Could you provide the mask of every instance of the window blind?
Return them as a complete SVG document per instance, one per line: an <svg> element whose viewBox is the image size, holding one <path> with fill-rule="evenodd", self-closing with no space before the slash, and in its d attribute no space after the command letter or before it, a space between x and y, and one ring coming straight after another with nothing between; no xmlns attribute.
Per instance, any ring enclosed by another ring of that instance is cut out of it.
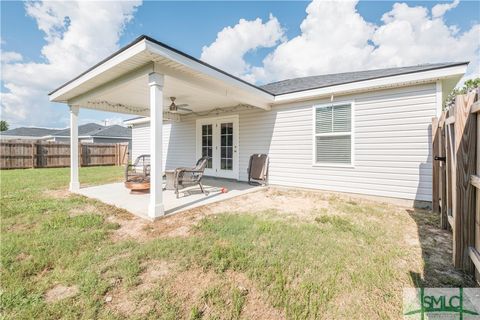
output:
<svg viewBox="0 0 480 320"><path fill-rule="evenodd" d="M324 163L331 164L351 164L352 160L351 140L352 120L352 115L351 104L346 105L341 105L321 107L317 107L315 113L315 161L320 164Z"/></svg>

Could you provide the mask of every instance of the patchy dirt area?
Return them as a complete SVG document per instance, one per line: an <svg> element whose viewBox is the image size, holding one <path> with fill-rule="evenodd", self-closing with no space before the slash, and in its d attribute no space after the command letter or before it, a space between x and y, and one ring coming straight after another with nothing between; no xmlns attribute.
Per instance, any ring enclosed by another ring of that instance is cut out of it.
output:
<svg viewBox="0 0 480 320"><path fill-rule="evenodd" d="M192 310L196 310L206 319L213 318L224 319L230 316L221 313L235 308L238 298L241 302L239 311L244 319L285 319L285 315L279 310L269 304L265 295L259 291L248 277L241 273L230 271L219 274L211 270L207 271L197 268L179 271L175 265L165 261L153 260L144 263L144 270L140 276L141 282L133 288L125 288L120 284L105 295L106 306L115 313L125 316L143 316L152 310L156 308L155 294L151 293L159 289L164 297L168 297L173 301L181 301L181 304L177 305L177 316L181 318L188 318ZM163 301L168 304L171 300Z"/></svg>
<svg viewBox="0 0 480 320"><path fill-rule="evenodd" d="M245 274L237 272L229 271L226 276L236 287L239 291L247 297L242 310L242 316L246 319L266 319L264 320L275 319L280 320L286 318L284 313L277 309L272 307L267 301L266 297Z"/></svg>
<svg viewBox="0 0 480 320"><path fill-rule="evenodd" d="M192 232L193 227L206 216L217 214L225 214L246 212L262 214L278 219L291 218L307 221L312 221L320 215L348 215L360 223L365 219L376 220L385 225L387 229L404 229L404 248L411 251L412 256L411 260L417 264L416 272L411 273L416 282L432 285L446 283L453 285L465 282L463 274L453 269L451 264L452 236L450 232L438 228L437 217L425 210L420 210L386 204L380 205L393 213L390 221L386 221L382 215L371 214L380 203L374 201L355 196L350 196L332 193L285 189L281 188L270 188L231 199L166 217L152 223L133 216L128 217L110 216L106 219L111 222L118 223L120 227L114 231L113 239L117 241L128 239L144 242L150 239L165 237L188 237ZM339 209L343 204L355 209L351 212L346 212ZM399 265L407 265L409 261L399 261ZM362 208L356 212L357 207Z"/></svg>
<svg viewBox="0 0 480 320"><path fill-rule="evenodd" d="M109 216L107 220L120 225L114 234L114 240L123 240L127 239L136 240L141 242L149 239L163 237L186 237L190 235L192 227L205 217L210 215L248 212L253 213L263 214L275 219L290 218L299 219L305 221L312 221L320 215L342 215L346 213L332 208L332 201L340 200L358 205L373 202L359 197L349 197L332 193L309 191L301 191L279 188L269 188L250 193L224 201L218 202L162 218L153 223L134 216Z"/></svg>
<svg viewBox="0 0 480 320"><path fill-rule="evenodd" d="M450 231L440 229L438 216L434 215L429 211L417 209L405 209L406 212L415 222L405 225L405 244L410 247L412 254L412 258L423 264L422 266L423 272L413 275L414 282L419 286L425 286L434 287L447 285L452 287L463 286L468 286L475 287L476 283L470 278L460 271L453 268L451 260L452 258L452 235Z"/></svg>
<svg viewBox="0 0 480 320"><path fill-rule="evenodd" d="M23 251L22 253L21 253L16 256L16 260L19 261L31 260L32 259L32 255L24 253Z"/></svg>
<svg viewBox="0 0 480 320"><path fill-rule="evenodd" d="M106 217L106 221L111 223L118 224L119 227L113 232L112 236L112 240L116 241L133 240L141 242L148 240L150 238L146 229L149 226L150 222L144 219L135 216L125 217L120 217L113 215Z"/></svg>
<svg viewBox="0 0 480 320"><path fill-rule="evenodd" d="M207 206L197 208L160 219L153 223L134 216L128 218L113 216L108 217L108 221L119 224L120 228L115 231L114 240L121 240L130 239L140 241L144 241L152 238L163 237L186 237L190 235L192 227L205 217L213 214L226 213L255 212L264 213L272 212L279 213L285 216L303 219L313 220L318 212L328 213L329 204L328 197L320 193L288 191L271 188L254 192L228 200L211 204Z"/></svg>
<svg viewBox="0 0 480 320"><path fill-rule="evenodd" d="M291 215L301 219L310 219L313 212L322 211L329 208L329 196L319 192L299 191L274 188L268 188L268 189L250 193L236 198L231 201L220 202L212 204L209 208L212 213L227 213L250 212L258 212L273 211L277 214L287 215Z"/></svg>
<svg viewBox="0 0 480 320"><path fill-rule="evenodd" d="M69 216L72 217L73 217L86 214L101 214L97 207L91 204L87 204L87 205L80 207L72 208L69 212Z"/></svg>
<svg viewBox="0 0 480 320"><path fill-rule="evenodd" d="M115 287L105 295L105 302L108 308L116 313L126 316L134 314L139 315L144 315L150 311L154 306L154 301L147 293L151 291L161 282L161 280L171 275L174 265L165 261L157 260L151 260L143 264L142 268L144 269L139 278L140 282L137 286L127 288L122 285L121 281L116 281L111 284Z"/></svg>
<svg viewBox="0 0 480 320"><path fill-rule="evenodd" d="M67 189L60 189L56 190L48 190L44 191L44 194L48 197L58 199L65 199L71 196L73 194Z"/></svg>
<svg viewBox="0 0 480 320"><path fill-rule="evenodd" d="M79 292L78 286L69 286L69 287L62 285L57 285L52 288L46 292L44 297L46 302L49 303L53 303L64 299L69 298L76 296Z"/></svg>

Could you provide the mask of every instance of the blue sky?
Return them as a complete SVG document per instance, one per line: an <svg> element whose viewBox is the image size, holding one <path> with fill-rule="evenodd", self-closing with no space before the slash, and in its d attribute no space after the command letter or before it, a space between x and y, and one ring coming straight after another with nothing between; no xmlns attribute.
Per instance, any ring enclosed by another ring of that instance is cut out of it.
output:
<svg viewBox="0 0 480 320"><path fill-rule="evenodd" d="M202 48L214 44L221 29L229 26L233 28L243 19L250 21L260 18L264 24L273 16L277 27L281 27L282 34L275 39L275 45L251 45L240 58L247 65L238 75L258 83L276 80L282 74L272 74L262 79L255 72L255 67L263 69L263 62L267 55L272 54L280 43L285 42L303 34L299 26L307 16L306 10L310 3L306 1L265 1L261 2L249 1L174 2L162 1L149 1L127 9L132 16L123 29L119 26L117 31L121 36L113 35L110 41L114 41L114 50L126 45L141 34L146 34L194 56L208 61L209 55L205 53L202 57ZM2 117L11 122L13 126L28 125L41 125L53 127L65 127L68 114L66 106L52 105L45 101L34 104L38 108L45 108L42 117L29 117L28 106L18 104L18 108L28 108L23 114L13 114L16 109L15 104L29 103L28 99L19 98L11 88L22 85L22 79L10 79L8 72L4 73L4 66L13 69L16 64L32 64L32 69L49 63L49 59L42 55L42 48L50 43L45 38L45 30L39 30L42 14L27 14L25 4L21 2L1 2L1 43L2 54L13 52L21 55L21 60L15 59L2 61ZM461 1L456 7L445 12L441 18L444 25L458 29L451 37L460 39L461 34L472 30L480 22L480 1ZM353 9L368 23L380 26L386 23L381 20L384 14L392 10L396 1L360 1ZM81 114L82 121L99 121L108 118L114 122L127 117L91 111L86 111ZM439 3L451 3L432 1L406 2L409 8L422 7L430 10ZM285 75L304 75L303 65ZM478 45L479 37L469 56L478 59ZM378 62L371 66L390 66L393 62ZM336 71L323 66L318 66L318 72ZM404 64L416 62L409 57L404 59ZM342 23L341 11L335 21ZM52 82L64 80L60 74ZM457 56L445 56L445 59L462 58ZM50 83L51 90L60 83ZM107 51L103 56L97 56L98 60L107 55ZM329 45L327 37L323 45ZM228 70L229 66L218 65ZM67 69L66 73L77 74ZM43 85L39 92L48 87ZM374 47L378 45L369 40ZM224 55L233 54L225 51ZM443 57L432 57L437 60ZM64 27L68 30L68 22ZM249 31L251 26L245 25Z"/></svg>

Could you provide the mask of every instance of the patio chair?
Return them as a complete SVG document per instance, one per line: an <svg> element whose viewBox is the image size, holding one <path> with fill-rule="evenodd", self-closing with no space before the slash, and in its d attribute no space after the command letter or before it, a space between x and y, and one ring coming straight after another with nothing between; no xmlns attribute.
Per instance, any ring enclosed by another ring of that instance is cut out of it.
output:
<svg viewBox="0 0 480 320"><path fill-rule="evenodd" d="M204 156L198 160L194 168L176 168L174 178L174 185L176 197L179 198L179 189L198 184L200 188L201 192L207 196L208 192L204 188L201 181L209 158L208 156Z"/></svg>
<svg viewBox="0 0 480 320"><path fill-rule="evenodd" d="M137 157L133 164L127 165L125 171L125 180L126 182L130 181L139 180L145 181L150 179L150 154L144 154Z"/></svg>
<svg viewBox="0 0 480 320"><path fill-rule="evenodd" d="M268 185L268 172L269 158L267 154L254 154L250 157L249 164L247 171L248 173L248 183L251 185Z"/></svg>

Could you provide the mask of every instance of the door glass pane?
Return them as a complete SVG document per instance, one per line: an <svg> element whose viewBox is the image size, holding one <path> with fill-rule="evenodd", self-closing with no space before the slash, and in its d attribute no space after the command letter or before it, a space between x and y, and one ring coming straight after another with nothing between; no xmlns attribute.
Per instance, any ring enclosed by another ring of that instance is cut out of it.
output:
<svg viewBox="0 0 480 320"><path fill-rule="evenodd" d="M207 156L209 157L206 168L212 168L213 144L212 127L211 123L207 125L202 125L202 158L203 156Z"/></svg>
<svg viewBox="0 0 480 320"><path fill-rule="evenodd" d="M221 134L220 140L221 142L220 149L221 147L220 160L220 170L233 170L233 123L222 123L220 132Z"/></svg>

